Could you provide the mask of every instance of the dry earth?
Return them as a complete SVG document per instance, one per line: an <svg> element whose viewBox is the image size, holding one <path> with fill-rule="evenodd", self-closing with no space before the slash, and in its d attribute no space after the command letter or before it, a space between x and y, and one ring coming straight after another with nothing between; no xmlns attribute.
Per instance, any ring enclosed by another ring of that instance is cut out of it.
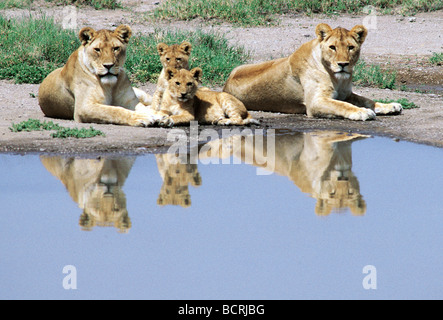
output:
<svg viewBox="0 0 443 320"><path fill-rule="evenodd" d="M372 17L368 38L363 46L362 57L365 61L397 70L400 84L424 93L366 88L356 88L355 91L373 99L392 98L406 98L421 107L417 109L405 110L400 116L378 117L375 121L361 122L338 120L310 119L302 115L288 115L259 112L252 112L263 123L255 128L282 128L292 130L340 130L388 137L436 146L443 147L443 66L432 66L428 60L432 52L443 52L443 10L431 13L422 13L412 17L388 15L379 15ZM241 28L218 22L211 23L199 21L185 22L153 22L145 17L155 6L156 0L134 1L123 1L125 8L116 10L96 10L89 8L80 8L77 12L77 30L87 25L96 28L113 28L122 23L129 24L136 33L150 33L156 28L167 28L217 30L225 35L233 45L240 45L250 50L252 62L290 55L300 44L313 38L315 26L322 21L334 27L341 26L348 28L363 23L367 16L346 16L329 17L317 15L312 18L304 15L282 16L279 26L250 28ZM39 85L17 85L7 81L0 81L0 152L15 153L79 153L83 154L114 153L122 154L155 152L170 145L173 141L168 141L168 134L172 130L161 128L134 128L110 125L93 125L97 129L103 131L107 136L87 139L53 139L48 132L13 133L8 129L11 125L31 118L46 120L40 110L36 97ZM42 14L55 17L56 21L63 21L64 14L63 7L51 6L41 0L30 10L2 10L0 13L10 17L19 17L31 14L37 16ZM88 127L92 125L58 120L61 125L71 127ZM156 88L154 84L146 84L141 87L152 94Z"/></svg>

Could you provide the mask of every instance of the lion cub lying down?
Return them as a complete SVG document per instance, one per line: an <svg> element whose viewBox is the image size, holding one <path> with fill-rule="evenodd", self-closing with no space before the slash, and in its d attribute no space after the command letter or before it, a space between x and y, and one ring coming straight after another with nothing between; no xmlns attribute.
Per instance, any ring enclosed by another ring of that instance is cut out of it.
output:
<svg viewBox="0 0 443 320"><path fill-rule="evenodd" d="M168 86L164 93L160 113L164 115L164 119L160 121L160 125L167 126L180 125L187 124L191 121L196 120L200 122L221 125L237 125L258 124L257 120L252 119L242 102L228 93L212 91L206 88L198 88L202 73L201 68L195 68L189 71L184 69L179 70L172 68L166 68L166 77L168 81Z"/></svg>

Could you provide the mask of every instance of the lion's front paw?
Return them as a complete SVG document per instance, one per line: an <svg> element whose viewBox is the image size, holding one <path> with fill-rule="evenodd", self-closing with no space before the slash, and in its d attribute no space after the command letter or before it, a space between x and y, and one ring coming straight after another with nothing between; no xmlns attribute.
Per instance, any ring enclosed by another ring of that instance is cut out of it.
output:
<svg viewBox="0 0 443 320"><path fill-rule="evenodd" d="M362 121L371 120L376 118L376 114L373 110L364 108L360 108L360 110L353 112L348 118L348 119L353 120Z"/></svg>
<svg viewBox="0 0 443 320"><path fill-rule="evenodd" d="M231 119L227 118L224 118L219 120L215 123L218 125L223 126L228 126L233 124L233 121Z"/></svg>
<svg viewBox="0 0 443 320"><path fill-rule="evenodd" d="M152 126L156 121L155 117L152 114L143 112L135 112L134 118L134 126L140 126L145 127Z"/></svg>
<svg viewBox="0 0 443 320"><path fill-rule="evenodd" d="M167 116L163 116L161 120L158 121L158 124L163 127L172 127L174 124L173 118L172 120L171 117Z"/></svg>
<svg viewBox="0 0 443 320"><path fill-rule="evenodd" d="M382 115L395 114L399 114L402 112L403 108L401 104L395 102L387 104L377 102L375 105L375 110L376 114Z"/></svg>

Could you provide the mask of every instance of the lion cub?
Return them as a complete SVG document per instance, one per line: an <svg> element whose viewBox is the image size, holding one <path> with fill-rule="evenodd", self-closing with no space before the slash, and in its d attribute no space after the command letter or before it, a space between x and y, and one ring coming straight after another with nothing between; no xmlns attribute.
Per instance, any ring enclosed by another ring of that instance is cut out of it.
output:
<svg viewBox="0 0 443 320"><path fill-rule="evenodd" d="M157 83L157 87L152 100L152 108L157 111L160 110L161 103L163 96L165 90L166 90L168 83L166 76L166 71L165 71L167 67L172 67L178 70L183 69L189 70L189 66L188 63L192 48L192 44L184 40L180 45L176 44L169 46L165 43L161 43L157 45L157 50L160 56L160 60L162 64L163 68Z"/></svg>
<svg viewBox="0 0 443 320"><path fill-rule="evenodd" d="M228 93L212 91L207 88L198 88L202 73L202 68L195 68L189 71L185 69L178 70L174 68L166 68L165 73L168 80L168 86L164 93L160 114L165 115L164 119L160 121L160 125L166 126L181 125L186 124L194 120L204 123L208 123L220 125L237 125L258 124L257 120L252 119L242 102Z"/></svg>

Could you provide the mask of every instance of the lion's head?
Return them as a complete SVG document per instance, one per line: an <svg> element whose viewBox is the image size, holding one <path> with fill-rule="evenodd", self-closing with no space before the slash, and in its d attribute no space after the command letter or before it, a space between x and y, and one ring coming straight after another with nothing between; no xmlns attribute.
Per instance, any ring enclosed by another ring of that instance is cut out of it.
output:
<svg viewBox="0 0 443 320"><path fill-rule="evenodd" d="M177 69L189 69L189 60L191 52L192 46L189 42L185 41L180 44L181 45L176 44L169 46L167 44L163 43L158 44L157 46L158 54L159 52L161 62L164 68L171 67Z"/></svg>
<svg viewBox="0 0 443 320"><path fill-rule="evenodd" d="M83 211L79 223L83 230L91 230L95 226L113 226L121 232L127 232L131 227L131 222L128 213L126 201L126 196L122 188L122 182L125 178L119 170L121 169L115 166L120 163L110 163L108 162L103 168L96 180L84 188L82 196L82 202Z"/></svg>
<svg viewBox="0 0 443 320"><path fill-rule="evenodd" d="M166 68L166 77L168 81L168 89L170 93L172 98L178 101L183 102L193 99L197 91L199 82L200 82L202 71L200 68L194 68L189 71L185 69L178 70L173 68Z"/></svg>
<svg viewBox="0 0 443 320"><path fill-rule="evenodd" d="M358 180L354 175L350 169L344 170L340 170L334 169L320 182L319 189L313 196L318 199L315 210L316 214L325 216L330 214L333 210L339 212L349 207L353 215L364 215L366 211L366 203L361 194Z"/></svg>
<svg viewBox="0 0 443 320"><path fill-rule="evenodd" d="M346 79L350 79L352 75L353 69L359 58L361 46L363 43L367 35L367 30L363 25L358 25L349 30L340 27L333 29L327 24L321 23L316 28L316 33L321 49L321 61L331 75L332 76L339 80Z"/></svg>
<svg viewBox="0 0 443 320"><path fill-rule="evenodd" d="M132 34L131 28L126 25L121 25L114 30L116 31L104 30L96 31L89 27L84 28L79 32L79 37L83 47L83 62L90 72L97 76L103 84L116 84L118 76L126 60L126 51L127 45Z"/></svg>

